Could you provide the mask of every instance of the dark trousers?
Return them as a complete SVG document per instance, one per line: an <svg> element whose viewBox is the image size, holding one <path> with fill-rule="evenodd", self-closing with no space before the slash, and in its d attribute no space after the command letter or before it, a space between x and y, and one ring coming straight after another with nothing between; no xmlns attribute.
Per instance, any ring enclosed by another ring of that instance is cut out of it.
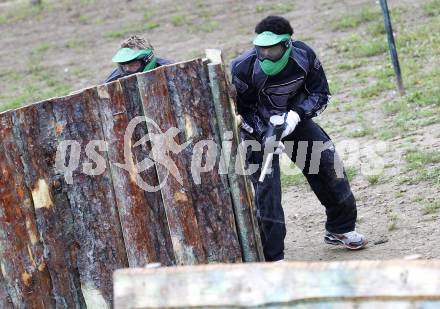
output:
<svg viewBox="0 0 440 309"><path fill-rule="evenodd" d="M326 209L327 218L325 227L330 233L344 233L354 230L357 214L356 203L340 159L335 151L334 146L330 138L322 128L312 120L306 120L299 123L293 133L283 139L286 149L285 151L302 171L313 191L321 203ZM281 204L281 188L279 158L278 154L273 156L271 173L265 176L264 182L258 182L264 155L263 145L260 151L253 151L249 146L246 153L246 163L259 165L258 171L250 176L255 192L255 202L257 210L257 217L266 261L276 261L284 258L284 240L286 232L284 213ZM254 136L241 129L241 140L255 140Z"/></svg>

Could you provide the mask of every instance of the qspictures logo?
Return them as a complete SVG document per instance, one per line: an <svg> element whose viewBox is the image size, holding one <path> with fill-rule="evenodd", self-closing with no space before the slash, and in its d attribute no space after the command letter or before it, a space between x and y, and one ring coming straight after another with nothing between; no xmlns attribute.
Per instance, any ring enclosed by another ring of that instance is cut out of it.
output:
<svg viewBox="0 0 440 309"><path fill-rule="evenodd" d="M165 186L169 177L174 177L179 184L183 186L183 179L177 164L172 157L178 157L187 148L186 156L188 157L188 150L192 150L190 157L190 175L193 182L197 185L201 183L201 173L212 172L217 165L217 172L224 175L232 172L241 175L252 175L256 173L261 174L261 164L244 164L246 156L249 152L262 152L264 159L273 152L280 143L276 141L261 143L253 139L241 141L235 154L232 153L232 143L233 133L229 131L225 132L220 146L212 139L200 140L193 145L193 138L180 144L176 142L180 129L173 127L163 132L153 120L144 116L139 116L132 119L125 130L123 145L124 162L109 162L116 167L125 170L140 188L148 192L157 192ZM87 159L80 165L82 146L77 140L64 140L58 145L55 164L57 171L63 175L67 184L73 184L73 173L80 168L82 173L91 176L97 176L103 174L107 167L107 162L101 153L109 151L109 143L104 140L92 140L85 145L85 155ZM385 142L380 142L363 149L357 141L353 140L340 143L344 147L337 152L345 154L347 160L352 164L361 164L362 173L369 175L382 173L384 166L384 162L378 152L384 152L387 148ZM313 141L308 173L318 174L321 160L321 154L326 150L332 152L334 156L338 155L332 142ZM296 170L298 174L304 166L308 153L309 141L299 141L296 146L296 165L301 168ZM163 170L159 184L153 185L146 182L142 177L141 173L155 168ZM150 143L150 150L142 161L137 162L132 149ZM133 144L133 135L137 126L142 123L146 124L148 128L148 133ZM334 169L337 177L344 177L343 167L340 160L335 160ZM287 156L291 157L294 147L294 142L286 141L283 148ZM236 157L234 166L230 166L232 156ZM361 157L367 157L367 162L360 162ZM268 168L265 173L272 174L272 168ZM293 171L289 171L285 174L291 175Z"/></svg>

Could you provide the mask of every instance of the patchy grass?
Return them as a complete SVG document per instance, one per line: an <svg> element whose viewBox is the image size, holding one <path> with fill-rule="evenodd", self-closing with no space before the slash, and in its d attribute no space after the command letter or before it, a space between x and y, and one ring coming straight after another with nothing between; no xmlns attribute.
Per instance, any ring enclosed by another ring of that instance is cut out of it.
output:
<svg viewBox="0 0 440 309"><path fill-rule="evenodd" d="M377 36L386 34L385 26L384 25L383 21L378 21L367 26L367 33L371 35L372 36Z"/></svg>
<svg viewBox="0 0 440 309"><path fill-rule="evenodd" d="M363 7L360 12L355 14L349 15L344 14L341 18L339 18L333 22L332 27L334 31L341 30L345 30L357 27L362 24L377 20L381 18L381 14L379 8Z"/></svg>
<svg viewBox="0 0 440 309"><path fill-rule="evenodd" d="M355 60L349 60L343 63L337 64L336 68L339 70L345 71L352 70L359 68L365 65L366 64L363 60L359 60L357 59Z"/></svg>
<svg viewBox="0 0 440 309"><path fill-rule="evenodd" d="M281 177L281 185L283 189L285 189L289 187L294 186L304 185L307 181L303 174L301 173L294 175L287 175L283 174Z"/></svg>
<svg viewBox="0 0 440 309"><path fill-rule="evenodd" d="M171 16L170 20L173 26L177 27L182 26L187 23L186 17L183 15L174 15L172 16Z"/></svg>
<svg viewBox="0 0 440 309"><path fill-rule="evenodd" d="M436 151L418 150L413 149L406 152L405 158L408 163L409 169L417 169L425 167L428 164L436 164L440 163L440 151Z"/></svg>
<svg viewBox="0 0 440 309"><path fill-rule="evenodd" d="M283 190L291 186L296 186L303 185L308 182L307 181L301 170L292 162L290 160L287 155L282 155L284 156L280 157L281 183Z"/></svg>
<svg viewBox="0 0 440 309"><path fill-rule="evenodd" d="M371 175L367 176L367 179L370 185L376 185L380 183L381 179L381 177L384 175L378 174L376 175Z"/></svg>
<svg viewBox="0 0 440 309"><path fill-rule="evenodd" d="M57 47L51 43L44 42L35 46L30 53L27 65L28 69L26 75L22 76L18 74L8 74L6 82L16 84L14 87L15 92L13 97L2 96L1 99L7 103L0 105L0 111L17 108L26 104L32 103L40 100L67 94L71 91L71 87L55 77L57 76L42 65L44 56L47 51Z"/></svg>
<svg viewBox="0 0 440 309"><path fill-rule="evenodd" d="M426 15L427 14L429 16L439 16L440 14L440 0L434 0L424 5L423 9Z"/></svg>
<svg viewBox="0 0 440 309"><path fill-rule="evenodd" d="M213 20L209 20L211 21L206 21L196 27L196 28L198 31L210 33L220 28L218 27L220 26L218 22Z"/></svg>
<svg viewBox="0 0 440 309"><path fill-rule="evenodd" d="M349 133L349 136L354 138L358 138L368 136L370 136L374 134L374 130L372 128L364 127L363 128L357 129L354 131Z"/></svg>
<svg viewBox="0 0 440 309"><path fill-rule="evenodd" d="M426 181L436 186L440 186L440 151L419 150L415 149L411 149L406 152L405 157L406 162L407 160L407 167L408 171L415 171L416 175L411 177L407 177L403 179L402 183L416 184L422 181Z"/></svg>
<svg viewBox="0 0 440 309"><path fill-rule="evenodd" d="M393 212L392 212L388 214L388 222L389 220L388 226L388 230L391 231L398 229L397 222L399 218L397 214Z"/></svg>
<svg viewBox="0 0 440 309"><path fill-rule="evenodd" d="M43 16L53 10L52 4L45 1L43 1L42 5L31 5L29 0L25 2L20 2L16 4L6 11L0 13L0 24L11 24L21 22L31 18L32 19L40 20Z"/></svg>
<svg viewBox="0 0 440 309"><path fill-rule="evenodd" d="M130 25L124 27L118 30L108 32L104 34L104 37L108 39L118 39L127 37L130 34L135 34L140 33L160 27L159 23L152 21L148 21L150 22L146 22L134 23Z"/></svg>
<svg viewBox="0 0 440 309"><path fill-rule="evenodd" d="M345 170L347 177L350 182L358 175L358 172L356 168L352 166L345 168Z"/></svg>
<svg viewBox="0 0 440 309"><path fill-rule="evenodd" d="M335 48L338 52L346 54L348 57L358 59L362 57L370 57L382 54L384 54L388 49L385 37L369 37L367 38L363 37L359 34L354 34L349 36L335 41L330 44L331 47Z"/></svg>
<svg viewBox="0 0 440 309"><path fill-rule="evenodd" d="M280 14L287 13L293 10L295 8L294 7L293 3L286 4L284 3L278 3L274 4L261 4L257 5L255 9L256 13L275 13Z"/></svg>
<svg viewBox="0 0 440 309"><path fill-rule="evenodd" d="M436 202L432 202L424 206L424 207L422 211L424 215L433 214L435 214L439 212L440 208L440 201L434 201Z"/></svg>

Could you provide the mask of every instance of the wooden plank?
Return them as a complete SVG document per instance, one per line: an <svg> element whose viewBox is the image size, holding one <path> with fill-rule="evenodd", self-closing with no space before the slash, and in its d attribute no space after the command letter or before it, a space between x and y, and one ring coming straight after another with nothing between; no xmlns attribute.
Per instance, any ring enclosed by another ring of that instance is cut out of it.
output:
<svg viewBox="0 0 440 309"><path fill-rule="evenodd" d="M218 148L220 144L216 125L211 93L201 60L196 60L159 69L157 75L161 74L158 81L155 76L138 76L144 107L145 114L156 122L162 132L166 132L171 128L177 129L172 136L176 135L174 141L179 145L189 142L187 147L177 154L171 154L170 157L176 164L183 186L171 174L167 179L175 182L171 185L167 184L161 191L165 201L171 208L176 199L182 199L189 204L187 218L195 214L193 233L197 231L208 262L236 262L241 261L241 254L233 216L232 203L229 195L227 179L219 174L216 168L199 173L195 172L194 158L203 161L200 141L208 142L214 151L210 152L215 162L218 162L219 153ZM168 173L160 164L156 164L159 178L164 180ZM154 82L165 84L160 93ZM156 97L163 97L162 102L157 102Z"/></svg>
<svg viewBox="0 0 440 309"><path fill-rule="evenodd" d="M113 300L111 278L113 271L118 268L127 267L128 263L118 214L112 180L109 170L107 153L97 150L105 162L105 169L103 173L95 176L85 175L83 163L91 163L82 150L78 168L73 172L72 183L65 188L70 204L75 224L74 234L78 245L77 262L80 275L82 292L88 308L111 308ZM59 98L53 106L53 110L60 140L73 140L79 143L83 150L91 140L104 140L98 107L99 101L96 88L90 88L81 93L66 97Z"/></svg>
<svg viewBox="0 0 440 309"><path fill-rule="evenodd" d="M335 302L356 303L379 301L433 302L440 306L440 260L422 261L393 260L395 261L354 261L325 263L321 262L250 263L230 265L202 265L190 267L161 268L157 269L129 269L117 271L114 276L115 286L115 309L136 308L219 308L223 307L234 308L264 307L269 308L298 308L310 302L331 304Z"/></svg>
<svg viewBox="0 0 440 309"><path fill-rule="evenodd" d="M11 298L7 290L7 286L6 283L0 268L0 309L14 309Z"/></svg>
<svg viewBox="0 0 440 309"><path fill-rule="evenodd" d="M26 173L26 186L31 189L31 194L34 210L36 215L38 230L44 246L44 258L51 277L53 297L57 308L85 308L84 300L82 296L78 270L76 264L76 254L79 244L75 241L73 232L74 228L73 217L66 192L66 185L62 175L58 174L55 167L56 152L58 144L57 135L61 127L57 126L51 106L57 102L49 100L38 104L31 105L13 112L13 120L15 128L15 137L19 144L19 150Z"/></svg>
<svg viewBox="0 0 440 309"><path fill-rule="evenodd" d="M35 215L29 190L25 185L23 167L13 131L12 113L0 113L0 260L1 272L5 280L6 289L15 308L52 308L54 304L51 291L52 289L50 277L43 254L43 249L35 221Z"/></svg>
<svg viewBox="0 0 440 309"><path fill-rule="evenodd" d="M163 204L160 192L146 192L138 184L139 177L155 186L158 182L154 165L142 173L136 168L136 164L143 159L141 153L147 154L151 151L148 143L138 147L130 147L147 133L145 121L140 122L130 133L128 126L131 121L143 115L141 103L138 91L136 78L133 76L122 81L124 88L119 81L103 85L98 87L100 113L104 136L109 145L109 158L111 162L124 164L124 168L111 163L110 167L118 208L121 223L130 267L142 267L149 263L159 262L163 265L174 265L174 257ZM133 153L134 148L139 150ZM126 133L128 138L125 142Z"/></svg>
<svg viewBox="0 0 440 309"><path fill-rule="evenodd" d="M218 172L218 163L212 169L204 170L199 174L194 167L200 165L194 161L199 159L202 167L204 161L208 161L208 155L201 152L197 146L198 142L209 141L216 147L215 162L219 162L221 142L215 115L214 105L208 78L202 60L198 59L165 68L172 104L178 127L187 140L192 139L192 143L186 149L192 153L192 157L186 157L186 168L192 179L190 188L199 225L199 231L205 244L209 262L242 262L242 256L235 224L232 202L229 191L229 184L226 177Z"/></svg>
<svg viewBox="0 0 440 309"><path fill-rule="evenodd" d="M192 199L190 193L186 188L190 188L189 179L185 166L185 162L182 158L182 153L178 156L171 152L165 153L175 164L173 172L177 170L180 174L183 186L173 176L169 176L169 170L157 163L156 166L159 182L165 184L161 191L170 232L175 258L178 265L203 263L207 262L207 256L198 229L198 225ZM165 72L165 68L159 68L146 74L138 75L139 90L143 104L144 113L149 119L153 120L155 124L150 121L147 124L149 133L158 134L164 132L173 127L177 127L176 121L169 97ZM179 144L183 144L181 136L177 136L173 140Z"/></svg>
<svg viewBox="0 0 440 309"><path fill-rule="evenodd" d="M221 133L223 156L226 160L224 165L227 172L234 208L235 217L244 262L251 262L264 261L264 256L258 226L256 222L256 211L253 202L252 192L247 185L245 176L237 173L236 166L241 164L237 155L239 140L235 119L234 107L228 94L228 85L220 53L213 50L207 50L207 55L211 62L207 65L209 74L210 82L218 125Z"/></svg>

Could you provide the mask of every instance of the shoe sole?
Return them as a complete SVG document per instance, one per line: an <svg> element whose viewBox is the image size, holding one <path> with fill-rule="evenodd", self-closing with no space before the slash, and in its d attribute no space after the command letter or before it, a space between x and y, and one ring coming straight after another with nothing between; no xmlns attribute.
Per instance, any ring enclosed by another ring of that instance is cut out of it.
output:
<svg viewBox="0 0 440 309"><path fill-rule="evenodd" d="M349 244L345 244L345 243L337 239L330 239L326 237L324 239L325 243L338 246L339 245L341 245L346 248L350 250L359 250L364 248L368 243L368 241L366 241L366 242L356 246L350 246Z"/></svg>

